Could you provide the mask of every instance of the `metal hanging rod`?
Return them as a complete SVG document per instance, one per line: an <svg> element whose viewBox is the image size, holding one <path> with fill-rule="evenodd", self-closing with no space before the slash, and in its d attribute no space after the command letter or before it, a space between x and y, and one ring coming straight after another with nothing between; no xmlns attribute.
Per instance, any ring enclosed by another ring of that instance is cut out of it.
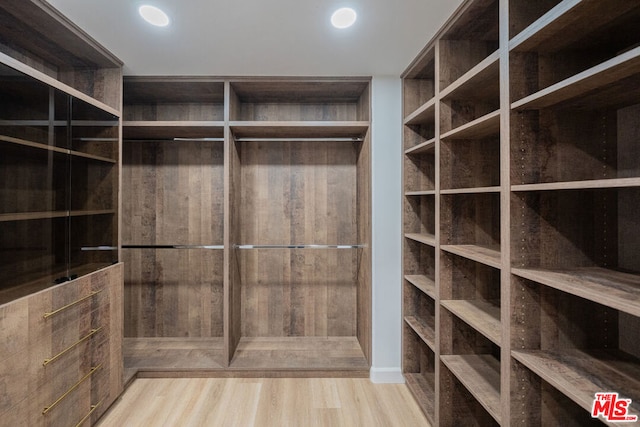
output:
<svg viewBox="0 0 640 427"><path fill-rule="evenodd" d="M248 245L233 245L237 249L361 249L367 246L363 244L351 245L327 245L311 244L289 245Z"/></svg>
<svg viewBox="0 0 640 427"><path fill-rule="evenodd" d="M364 139L360 137L327 137L323 138L313 137L285 138L276 138L244 137L236 138L235 139L236 142L295 142L299 141L310 142L360 142Z"/></svg>
<svg viewBox="0 0 640 427"><path fill-rule="evenodd" d="M220 137L214 137L192 138L181 138L175 137L177 138L123 138L123 142L224 142L225 139Z"/></svg>
<svg viewBox="0 0 640 427"><path fill-rule="evenodd" d="M122 245L122 249L200 249L219 250L224 249L224 245Z"/></svg>
<svg viewBox="0 0 640 427"><path fill-rule="evenodd" d="M81 251L109 251L115 250L119 249L115 246L97 246L95 247L81 247Z"/></svg>

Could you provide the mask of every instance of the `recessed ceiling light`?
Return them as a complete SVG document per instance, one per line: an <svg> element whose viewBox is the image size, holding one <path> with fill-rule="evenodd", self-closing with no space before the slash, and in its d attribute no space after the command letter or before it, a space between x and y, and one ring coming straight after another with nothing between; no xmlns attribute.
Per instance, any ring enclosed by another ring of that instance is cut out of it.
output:
<svg viewBox="0 0 640 427"><path fill-rule="evenodd" d="M169 25L169 19L165 12L158 8L153 6L148 5L144 5L139 7L139 12L142 17L149 23L153 25L163 27Z"/></svg>
<svg viewBox="0 0 640 427"><path fill-rule="evenodd" d="M343 29L349 27L355 23L357 17L356 13L353 9L349 8L341 8L336 10L331 17L331 22L333 26L339 29Z"/></svg>

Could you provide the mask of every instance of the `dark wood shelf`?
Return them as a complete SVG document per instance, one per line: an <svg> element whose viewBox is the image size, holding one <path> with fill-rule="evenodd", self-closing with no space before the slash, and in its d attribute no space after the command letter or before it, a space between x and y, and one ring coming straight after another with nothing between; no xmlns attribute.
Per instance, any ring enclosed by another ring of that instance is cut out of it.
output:
<svg viewBox="0 0 640 427"><path fill-rule="evenodd" d="M585 34L605 25L637 6L636 2L627 0L618 2L615 6L606 2L595 2L579 0L562 1L511 39L509 43L510 51L529 51L541 49L549 52L557 51L576 42ZM566 30L571 27L571 31Z"/></svg>
<svg viewBox="0 0 640 427"><path fill-rule="evenodd" d="M623 397L632 397L633 401L629 409L632 414L640 414L640 403L637 398L640 394L640 360L617 350L573 350L565 349L560 353L530 350L511 351L512 357L521 363L587 411L591 411L595 393L600 392L616 391Z"/></svg>
<svg viewBox="0 0 640 427"><path fill-rule="evenodd" d="M423 244L435 247L436 244L435 235L423 233L405 233L405 237Z"/></svg>
<svg viewBox="0 0 640 427"><path fill-rule="evenodd" d="M583 268L557 270L512 268L512 274L559 290L636 316L640 316L640 276L597 267Z"/></svg>
<svg viewBox="0 0 640 427"><path fill-rule="evenodd" d="M423 320L415 316L407 316L404 320L420 338L432 351L435 351L435 333L434 328L430 326Z"/></svg>
<svg viewBox="0 0 640 427"><path fill-rule="evenodd" d="M86 153L44 144L11 137L2 135L0 135L0 141L1 141L26 147L34 148L46 151L55 152L69 155L73 157L82 158L107 163L116 164L117 160L101 156L94 155Z"/></svg>
<svg viewBox="0 0 640 427"><path fill-rule="evenodd" d="M407 156L408 155L434 154L435 150L435 144L436 140L434 138L419 144L404 151Z"/></svg>
<svg viewBox="0 0 640 427"><path fill-rule="evenodd" d="M489 339L494 343L499 346L501 345L501 338L502 330L500 317L500 306L498 301L472 300L442 300L441 305Z"/></svg>
<svg viewBox="0 0 640 427"><path fill-rule="evenodd" d="M447 367L498 423L501 423L500 386L500 361L489 355L441 355L440 358Z"/></svg>
<svg viewBox="0 0 640 427"><path fill-rule="evenodd" d="M573 190L590 189L602 189L619 188L636 187L640 186L640 178L634 178L622 178L595 180L556 182L530 184L512 185L511 190L516 192L533 191Z"/></svg>
<svg viewBox="0 0 640 427"><path fill-rule="evenodd" d="M533 110L551 107L587 95L592 91L599 89L612 89L607 87L621 81L620 88L614 92L623 92L623 101L616 96L606 96L611 100L605 99L601 100L607 106L626 102L626 96L634 99L638 96L629 88L624 79L640 74L640 47L636 47L611 59L568 78L512 103L512 110ZM593 105L593 107L601 107L604 105Z"/></svg>
<svg viewBox="0 0 640 427"><path fill-rule="evenodd" d="M403 277L410 283L425 294L431 298L435 300L436 296L435 281L432 279L424 275L407 275Z"/></svg>
<svg viewBox="0 0 640 427"><path fill-rule="evenodd" d="M360 138L364 136L369 128L369 122L365 121L234 121L230 123L231 130L236 138L345 138Z"/></svg>
<svg viewBox="0 0 640 427"><path fill-rule="evenodd" d="M440 93L440 99L454 98L473 99L483 99L497 96L499 91L499 51L496 51L490 55L450 85Z"/></svg>
<svg viewBox="0 0 640 427"><path fill-rule="evenodd" d="M497 134L500 130L500 111L497 110L447 132L441 135L440 139L481 139L493 134Z"/></svg>
<svg viewBox="0 0 640 427"><path fill-rule="evenodd" d="M154 139L163 140L177 138L222 138L224 135L224 122L218 121L123 121L123 139Z"/></svg>
<svg viewBox="0 0 640 427"><path fill-rule="evenodd" d="M442 194L470 194L493 193L498 193L502 190L499 186L492 186L490 187L463 188L451 189L443 189L439 192Z"/></svg>
<svg viewBox="0 0 640 427"><path fill-rule="evenodd" d="M435 190L424 190L422 191L409 191L405 192L405 196L428 196L435 195Z"/></svg>
<svg viewBox="0 0 640 427"><path fill-rule="evenodd" d="M407 116L404 121L404 125L417 125L421 124L432 123L435 119L435 108L436 100L437 99L433 98L421 106L412 113Z"/></svg>
<svg viewBox="0 0 640 427"><path fill-rule="evenodd" d="M10 213L0 214L0 222L19 221L33 220L48 219L69 217L90 216L99 215L114 214L117 212L111 208L106 210L88 210L66 211L50 211L36 212Z"/></svg>
<svg viewBox="0 0 640 427"><path fill-rule="evenodd" d="M405 373L404 376L406 381L406 385L414 396L416 401L431 425L435 425L435 420L434 416L435 412L435 374Z"/></svg>
<svg viewBox="0 0 640 427"><path fill-rule="evenodd" d="M442 245L441 249L447 252L452 253L477 262L499 269L501 268L501 255L498 247L496 246L489 247L476 245Z"/></svg>

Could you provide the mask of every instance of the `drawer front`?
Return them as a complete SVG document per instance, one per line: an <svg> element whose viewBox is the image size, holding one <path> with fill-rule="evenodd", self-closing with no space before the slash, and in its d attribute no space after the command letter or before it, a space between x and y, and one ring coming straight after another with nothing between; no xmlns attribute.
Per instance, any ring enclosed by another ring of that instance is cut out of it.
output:
<svg viewBox="0 0 640 427"><path fill-rule="evenodd" d="M121 328L117 316L121 316L122 265L115 265L108 268L17 301L0 307L0 339L4 342L12 342L0 354L0 418L9 425L50 426L66 426L83 421L84 426L94 421L112 403L122 390L121 354L115 354L112 348L121 349ZM116 372L111 374L113 363Z"/></svg>

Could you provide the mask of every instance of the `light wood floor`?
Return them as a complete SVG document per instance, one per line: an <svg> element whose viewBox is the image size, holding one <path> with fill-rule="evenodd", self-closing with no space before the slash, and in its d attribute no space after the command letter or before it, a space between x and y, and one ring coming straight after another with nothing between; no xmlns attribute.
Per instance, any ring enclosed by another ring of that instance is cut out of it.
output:
<svg viewBox="0 0 640 427"><path fill-rule="evenodd" d="M341 378L337 379L283 378L185 378L155 379L136 379L100 422L98 427L213 426L350 426L394 426L429 427L428 423L405 385L393 384L373 384L367 379Z"/></svg>

